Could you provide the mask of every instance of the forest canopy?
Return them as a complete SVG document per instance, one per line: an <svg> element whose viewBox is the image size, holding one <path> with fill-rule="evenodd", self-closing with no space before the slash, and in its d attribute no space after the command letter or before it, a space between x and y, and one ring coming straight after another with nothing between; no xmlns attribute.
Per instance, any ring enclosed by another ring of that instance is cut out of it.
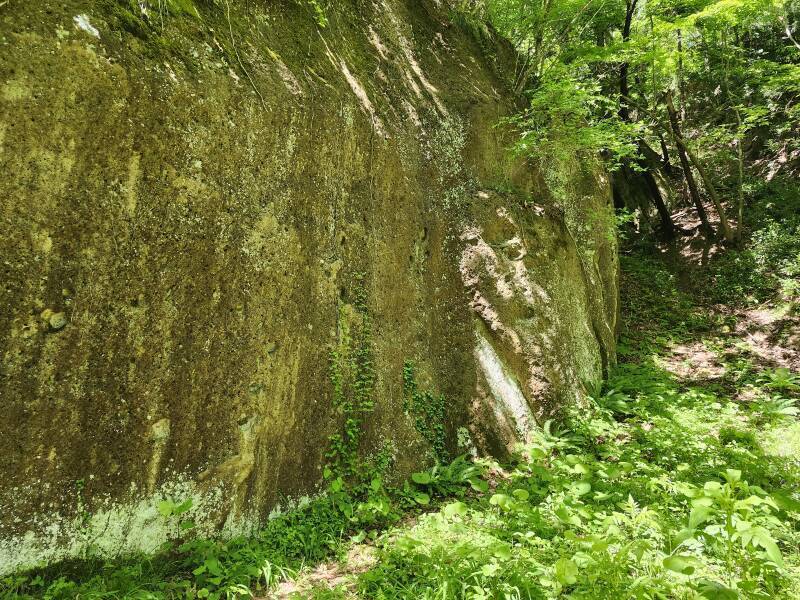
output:
<svg viewBox="0 0 800 600"><path fill-rule="evenodd" d="M605 152L612 166L630 175L629 170L643 172L651 200L661 216L661 233L670 238L675 230L662 196L670 188L651 180L678 179L682 198L693 203L706 233L713 230L700 195L707 195L717 212L719 233L730 243L738 235L730 220L743 223L745 198L761 182L796 173L800 164L800 106L800 47L796 35L800 21L800 3L781 0L631 0L612 2L601 0L466 0L461 7L473 19L490 23L519 49L513 84L530 98L529 110L514 119L520 133L517 150L548 164L555 173L563 167L558 161L579 152ZM732 200L732 215L727 215L725 199Z"/></svg>

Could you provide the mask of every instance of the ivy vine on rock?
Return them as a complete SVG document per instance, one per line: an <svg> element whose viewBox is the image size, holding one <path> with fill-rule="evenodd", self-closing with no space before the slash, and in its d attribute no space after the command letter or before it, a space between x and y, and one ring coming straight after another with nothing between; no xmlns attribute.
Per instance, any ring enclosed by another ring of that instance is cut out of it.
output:
<svg viewBox="0 0 800 600"><path fill-rule="evenodd" d="M404 409L407 414L411 415L416 429L430 445L437 462L447 462L448 454L446 449L445 430L444 424L446 400L443 395L436 395L428 390L420 391L416 380L414 364L410 361L405 361L403 371Z"/></svg>

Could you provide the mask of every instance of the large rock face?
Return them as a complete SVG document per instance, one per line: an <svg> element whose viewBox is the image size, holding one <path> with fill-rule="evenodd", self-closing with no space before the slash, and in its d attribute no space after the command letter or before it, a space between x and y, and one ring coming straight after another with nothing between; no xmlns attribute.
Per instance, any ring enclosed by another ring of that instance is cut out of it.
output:
<svg viewBox="0 0 800 600"><path fill-rule="evenodd" d="M515 110L501 73L509 58L503 46L452 21L440 2L419 0L337 1L320 29L306 3L190 0L142 3L125 0L64 0L60 2L12 2L0 8L0 394L0 573L82 554L90 546L107 555L156 548L169 529L155 509L160 498L193 499L200 533L248 531L283 501L317 493L329 441L349 415L363 430L355 443L362 459L382 451L399 477L442 446L452 455L471 443L481 451L501 453L561 405L575 401L613 359L617 295L615 245L610 224L608 183L589 166L575 168L569 193L554 199L530 168L509 161L498 120ZM444 421L404 398L403 366L412 362L418 388L444 398ZM331 385L331 353L340 390Z"/></svg>

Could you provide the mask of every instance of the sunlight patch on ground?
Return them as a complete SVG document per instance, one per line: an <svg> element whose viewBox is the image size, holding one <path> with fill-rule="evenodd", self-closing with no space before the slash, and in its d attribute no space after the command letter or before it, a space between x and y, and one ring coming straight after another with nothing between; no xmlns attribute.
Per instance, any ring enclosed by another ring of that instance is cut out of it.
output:
<svg viewBox="0 0 800 600"><path fill-rule="evenodd" d="M800 457L800 421L795 420L789 424L771 429L767 429L762 432L763 437L761 441L764 451L768 454L775 456L790 458L796 458Z"/></svg>

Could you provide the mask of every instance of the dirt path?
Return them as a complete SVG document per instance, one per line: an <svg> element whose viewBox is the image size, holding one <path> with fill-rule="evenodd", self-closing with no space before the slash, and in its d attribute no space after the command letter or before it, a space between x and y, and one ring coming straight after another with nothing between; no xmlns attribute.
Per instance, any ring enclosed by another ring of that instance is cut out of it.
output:
<svg viewBox="0 0 800 600"><path fill-rule="evenodd" d="M691 344L675 346L673 357L665 360L667 368L677 376L688 382L717 382L723 385L731 373L726 373L724 362L748 361L756 368L763 370L787 369L800 373L800 317L787 315L780 302L767 302L760 305L747 307L734 307L723 305L708 305L709 315L726 325ZM679 236L674 240L659 247L665 266L675 275L679 290L695 297L701 296L702 287L708 284L708 268L712 260L725 250L716 240L709 240L698 231L699 222L693 209L684 209L673 214L674 223L685 230L694 230L691 235ZM715 211L708 207L713 226L717 226Z"/></svg>
<svg viewBox="0 0 800 600"><path fill-rule="evenodd" d="M281 583L265 597L257 597L253 600L287 600L308 597L314 590L323 591L337 590L348 596L352 594L355 579L375 565L377 560L374 547L367 544L354 544L343 559L337 562L328 561L317 565L312 569L301 570L296 576Z"/></svg>

